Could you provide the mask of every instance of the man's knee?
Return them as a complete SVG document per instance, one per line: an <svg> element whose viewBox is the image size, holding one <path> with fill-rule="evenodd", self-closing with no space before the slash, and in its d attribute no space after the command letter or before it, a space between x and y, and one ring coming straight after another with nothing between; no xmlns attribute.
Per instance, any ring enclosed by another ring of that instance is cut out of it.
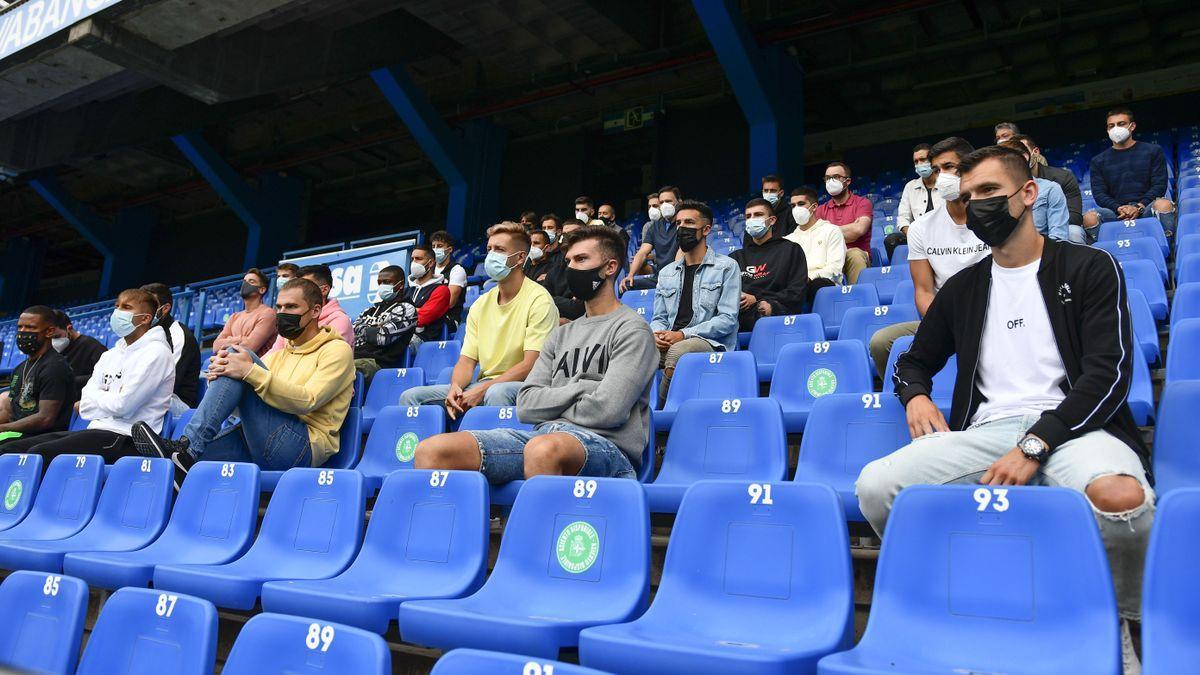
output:
<svg viewBox="0 0 1200 675"><path fill-rule="evenodd" d="M1158 213L1169 213L1175 211L1175 205L1171 200L1164 198L1157 198L1152 204L1153 210Z"/></svg>
<svg viewBox="0 0 1200 675"><path fill-rule="evenodd" d="M568 436L561 434L547 434L531 438L526 444L524 450L525 473L527 477L540 474L571 475L577 473L582 465L578 442Z"/></svg>
<svg viewBox="0 0 1200 675"><path fill-rule="evenodd" d="M1110 475L1097 478L1086 487L1086 494L1089 500L1097 510L1106 513L1124 513L1138 508L1146 502L1146 493L1140 482L1132 476L1124 475Z"/></svg>
<svg viewBox="0 0 1200 675"><path fill-rule="evenodd" d="M490 386L484 395L484 404L488 406L510 406L515 405L516 394L519 390L519 384L504 383Z"/></svg>
<svg viewBox="0 0 1200 675"><path fill-rule="evenodd" d="M1083 226L1086 228L1092 228L1097 227L1100 223L1100 215L1095 211L1089 211L1083 214Z"/></svg>
<svg viewBox="0 0 1200 675"><path fill-rule="evenodd" d="M467 469L478 468L477 456L478 452L470 435L464 432L439 434L420 441L415 450L413 467L417 469Z"/></svg>

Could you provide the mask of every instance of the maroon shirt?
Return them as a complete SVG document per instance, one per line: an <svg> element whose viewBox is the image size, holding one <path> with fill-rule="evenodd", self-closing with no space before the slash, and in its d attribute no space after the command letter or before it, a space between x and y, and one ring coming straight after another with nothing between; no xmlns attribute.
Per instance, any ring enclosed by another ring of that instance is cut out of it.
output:
<svg viewBox="0 0 1200 675"><path fill-rule="evenodd" d="M851 192L843 204L838 204L831 198L817 207L813 217L826 220L840 227L848 224L863 216L873 217L873 206L870 200ZM846 243L847 247L854 247L870 253L871 230L868 226L866 233L856 241Z"/></svg>

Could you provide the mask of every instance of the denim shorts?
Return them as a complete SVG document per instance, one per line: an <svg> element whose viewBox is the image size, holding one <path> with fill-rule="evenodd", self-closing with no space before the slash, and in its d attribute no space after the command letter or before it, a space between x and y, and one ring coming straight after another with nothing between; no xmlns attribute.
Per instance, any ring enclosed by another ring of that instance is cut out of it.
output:
<svg viewBox="0 0 1200 675"><path fill-rule="evenodd" d="M609 440L589 430L564 422L547 422L538 426L533 430L497 429L468 432L474 437L479 447L482 459L480 470L490 483L498 485L525 478L524 463L524 447L529 440L537 436L554 433L568 433L582 444L585 454L583 466L578 475L600 477L636 478L636 473L627 456Z"/></svg>

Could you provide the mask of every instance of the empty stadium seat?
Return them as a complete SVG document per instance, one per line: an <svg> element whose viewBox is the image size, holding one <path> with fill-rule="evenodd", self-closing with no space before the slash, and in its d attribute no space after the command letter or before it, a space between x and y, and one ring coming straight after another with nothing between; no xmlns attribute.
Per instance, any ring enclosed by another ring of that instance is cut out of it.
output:
<svg viewBox="0 0 1200 675"><path fill-rule="evenodd" d="M890 454L911 442L905 409L896 397L889 394L865 393L861 394L836 394L816 399L802 438L794 481L827 484L839 494L846 520L864 522L854 485L863 467L870 462Z"/></svg>
<svg viewBox="0 0 1200 675"><path fill-rule="evenodd" d="M1177 287L1172 298L1170 322L1172 326L1182 320L1192 318L1200 318L1200 282L1190 282Z"/></svg>
<svg viewBox="0 0 1200 675"><path fill-rule="evenodd" d="M260 478L258 466L250 463L225 463L205 461L196 463L183 481L169 521L160 536L146 547L128 552L73 552L66 555L62 567L67 573L81 578L94 586L111 589L127 586L146 587L152 579L155 565L220 565L241 556L253 539L258 514Z"/></svg>
<svg viewBox="0 0 1200 675"><path fill-rule="evenodd" d="M1120 263L1129 288L1141 290L1145 296L1155 320L1160 322L1166 319L1168 306L1164 284L1154 263L1147 260L1128 260Z"/></svg>
<svg viewBox="0 0 1200 675"><path fill-rule="evenodd" d="M142 548L159 536L170 514L174 467L171 461L163 458L121 457L113 466L99 497L94 516L82 530L65 538L46 541L34 540L8 540L0 543L0 566L9 569L26 569L61 573L64 555L77 551L127 551Z"/></svg>
<svg viewBox="0 0 1200 675"><path fill-rule="evenodd" d="M656 427L663 430L671 429L680 406L683 402L695 399L712 399L753 398L758 396L758 378L754 355L745 351L739 352L685 353L678 362L662 410L652 412Z"/></svg>
<svg viewBox="0 0 1200 675"><path fill-rule="evenodd" d="M191 593L211 600L219 606L237 609L254 608L264 582L282 579L318 579L331 577L343 571L355 557L362 534L365 499L362 478L356 471L297 468L284 473L267 507L258 536L245 555L229 563L209 565L158 565L154 573L154 587Z"/></svg>
<svg viewBox="0 0 1200 675"><path fill-rule="evenodd" d="M114 593L106 602L91 632L76 675L209 675L213 670L216 655L218 620L216 609L209 601L192 596L139 588L122 588Z"/></svg>
<svg viewBox="0 0 1200 675"><path fill-rule="evenodd" d="M0 504L0 531L6 530L16 525L28 515L32 507L35 495L41 482L43 459L39 454L11 454L0 455L0 494L3 500Z"/></svg>
<svg viewBox="0 0 1200 675"><path fill-rule="evenodd" d="M15 671L69 675L75 672L86 615L89 596L88 586L82 581L73 577L18 570L0 582L0 664Z"/></svg>
<svg viewBox="0 0 1200 675"><path fill-rule="evenodd" d="M816 292L812 311L820 316L825 330L825 337L831 340L837 338L844 313L852 307L872 307L880 304L874 284L860 284L854 285L823 287Z"/></svg>
<svg viewBox="0 0 1200 675"><path fill-rule="evenodd" d="M899 281L896 286L892 303L894 305L911 305L915 307L915 289L913 281L910 278Z"/></svg>
<svg viewBox="0 0 1200 675"><path fill-rule="evenodd" d="M356 468L364 476L364 483L371 494L377 491L387 475L396 470L411 468L417 444L422 440L445 431L445 412L441 406L417 406L409 407L390 405L380 409L377 414L377 421L367 440L362 459Z"/></svg>
<svg viewBox="0 0 1200 675"><path fill-rule="evenodd" d="M423 369L415 368L388 368L379 370L374 376L365 397L362 412L362 433L370 433L374 423L381 410L386 407L399 405L400 397L408 388L425 385L425 377Z"/></svg>
<svg viewBox="0 0 1200 675"><path fill-rule="evenodd" d="M854 591L846 525L838 497L828 486L796 483L756 483L723 480L698 482L688 490L675 521L658 590L650 609L634 622L586 629L579 635L580 661L589 666L618 673L761 674L812 672L821 656L850 647L854 634Z"/></svg>
<svg viewBox="0 0 1200 675"><path fill-rule="evenodd" d="M759 380L764 382L770 380L775 368L779 352L784 345L796 342L811 342L824 340L824 330L819 316L815 314L804 314L794 316L762 317L755 323L749 344L749 352L754 356Z"/></svg>
<svg viewBox="0 0 1200 675"><path fill-rule="evenodd" d="M1170 331L1170 337L1166 362L1166 382L1171 382L1185 380L1200 380L1200 318L1181 319L1173 324Z"/></svg>
<svg viewBox="0 0 1200 675"><path fill-rule="evenodd" d="M1196 628L1200 623L1200 583L1195 570L1196 546L1195 527L1200 518L1200 489L1190 488L1166 493L1158 502L1146 557L1142 602L1142 672L1146 675L1170 675L1192 671L1200 660L1200 641L1196 641Z"/></svg>
<svg viewBox="0 0 1200 675"><path fill-rule="evenodd" d="M1128 303L1133 325L1134 337L1148 363L1152 365L1160 362L1161 358L1158 329L1143 293L1137 289L1130 288L1127 293ZM1174 299L1178 300L1179 293L1177 289ZM1173 310L1172 317L1173 322L1175 317ZM1196 286L1200 290L1200 283Z"/></svg>
<svg viewBox="0 0 1200 675"><path fill-rule="evenodd" d="M224 675L260 675L264 673L285 673L289 675L322 675L334 672L362 675L388 675L392 673L391 656L387 645L380 636L354 627L332 623L322 623L309 618L266 613L253 616L242 628L222 669Z"/></svg>
<svg viewBox="0 0 1200 675"><path fill-rule="evenodd" d="M870 307L851 308L845 313L839 332L838 341L858 340L865 348L869 347L871 339L877 331L895 324L920 321L920 317L913 305L902 304L894 306L885 305ZM873 360L867 360L874 373L875 367Z"/></svg>
<svg viewBox="0 0 1200 675"><path fill-rule="evenodd" d="M1154 263L1164 283L1167 283L1168 275L1166 260L1162 250L1153 239L1144 238L1126 238L1097 242L1094 247L1107 251L1116 259L1122 262L1130 260L1148 260Z"/></svg>
<svg viewBox="0 0 1200 675"><path fill-rule="evenodd" d="M38 489L28 515L18 523L0 532L0 542L33 539L46 540L61 539L72 535L83 529L94 514L104 474L104 463L101 457L94 455L60 455L51 461Z"/></svg>
<svg viewBox="0 0 1200 675"><path fill-rule="evenodd" d="M170 428L169 432L164 430L166 437L177 441L183 434L184 429L190 422L195 413L195 409L189 409L182 412L178 415L168 415Z"/></svg>
<svg viewBox="0 0 1200 675"><path fill-rule="evenodd" d="M1176 232L1176 240L1179 241L1185 236L1193 234L1200 234L1200 213L1195 213L1191 214L1181 214L1178 216Z"/></svg>
<svg viewBox="0 0 1200 675"><path fill-rule="evenodd" d="M901 244L895 248L889 260L889 264L894 267L899 266L907 266L909 249L906 244Z"/></svg>
<svg viewBox="0 0 1200 675"><path fill-rule="evenodd" d="M429 378L438 375L446 368L453 368L458 361L462 345L461 341L453 340L451 341L423 342L419 345L412 365L416 368L420 368L425 375L427 379L426 384L435 384Z"/></svg>
<svg viewBox="0 0 1200 675"><path fill-rule="evenodd" d="M1100 226L1097 242L1101 243L1127 239L1146 238L1158 245L1162 256L1169 254L1169 248L1164 229L1157 217L1144 217L1132 220L1103 222Z"/></svg>
<svg viewBox="0 0 1200 675"><path fill-rule="evenodd" d="M641 290L631 290L624 293L621 297L622 303L628 306L649 321L653 318L653 305L655 298L655 289L643 289Z"/></svg>
<svg viewBox="0 0 1200 675"><path fill-rule="evenodd" d="M895 501L883 541L866 633L854 649L822 659L818 673L968 672L1121 673L1121 659L1117 609L1107 561L1091 507L1082 494L1062 487L912 486L902 491Z"/></svg>
<svg viewBox="0 0 1200 675"><path fill-rule="evenodd" d="M578 665L543 659L534 659L530 657L491 651L471 649L455 649L444 654L434 665L430 675L607 675L600 671Z"/></svg>
<svg viewBox="0 0 1200 675"><path fill-rule="evenodd" d="M687 401L680 407L678 424L669 435L661 466L655 481L644 486L651 511L657 513L671 513L676 511L688 487L699 480L720 478L754 481L777 481L785 478L788 466L787 443L780 406L775 400L754 398L721 400L699 399Z"/></svg>
<svg viewBox="0 0 1200 675"><path fill-rule="evenodd" d="M1175 277L1177 286L1195 282L1200 282L1200 253L1193 253L1185 256L1178 257L1176 261Z"/></svg>
<svg viewBox="0 0 1200 675"><path fill-rule="evenodd" d="M1191 234L1184 236L1176 236L1176 242L1175 255L1177 259L1181 259L1190 254L1200 253L1200 234Z"/></svg>
<svg viewBox="0 0 1200 675"><path fill-rule="evenodd" d="M487 480L477 471L397 471L387 476L374 506L361 552L350 567L338 576L324 580L267 582L261 591L264 611L318 618L381 633L387 632L389 622L395 619L401 602L415 599L456 598L476 591L483 582L488 562L489 532L489 501Z"/></svg>
<svg viewBox="0 0 1200 675"><path fill-rule="evenodd" d="M339 433L339 445L338 452L328 458L320 468L327 469L352 469L358 461L359 455L362 445L361 412L359 408L352 408L348 409ZM262 471L260 480L262 491L272 492L285 472L281 471Z"/></svg>
<svg viewBox="0 0 1200 675"><path fill-rule="evenodd" d="M844 341L797 343L786 345L780 350L776 370L777 376L771 380L770 397L778 401L782 409L786 430L790 433L802 433L814 400L819 397L835 393L867 393L873 390L870 360L865 347L860 341Z"/></svg>
<svg viewBox="0 0 1200 675"><path fill-rule="evenodd" d="M525 482L505 528L494 570L479 591L463 599L410 601L400 605L399 630L405 641L439 648L470 647L556 658L561 648L577 646L579 631L587 627L628 621L644 611L649 597L650 528L645 493L637 482L622 479L537 476Z"/></svg>
<svg viewBox="0 0 1200 675"><path fill-rule="evenodd" d="M874 284L881 304L890 305L893 301L896 289L903 280L911 280L910 267L906 264L879 267L868 267L861 272L857 280L857 284Z"/></svg>
<svg viewBox="0 0 1200 675"><path fill-rule="evenodd" d="M1156 416L1153 394L1153 387L1149 367L1144 355L1140 349L1133 349L1132 381L1127 399L1127 403L1133 415L1135 422L1140 426L1145 426L1153 423Z"/></svg>
<svg viewBox="0 0 1200 675"><path fill-rule="evenodd" d="M1167 383L1163 388L1155 428L1152 458L1156 493L1163 495L1175 489L1200 487L1200 458L1195 451L1195 428L1193 418L1200 404L1200 380L1181 380Z"/></svg>
<svg viewBox="0 0 1200 675"><path fill-rule="evenodd" d="M953 396L953 392L957 375L957 355L951 355L944 367L933 378L933 390L930 397L948 419ZM899 356L908 350L914 340L914 336L902 336L893 343L883 378L883 391L886 396L893 397L895 390L893 377Z"/></svg>

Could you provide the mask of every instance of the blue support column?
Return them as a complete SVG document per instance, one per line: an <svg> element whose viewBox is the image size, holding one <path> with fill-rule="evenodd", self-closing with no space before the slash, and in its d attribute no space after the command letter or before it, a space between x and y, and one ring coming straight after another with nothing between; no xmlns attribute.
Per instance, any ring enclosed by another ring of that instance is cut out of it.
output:
<svg viewBox="0 0 1200 675"><path fill-rule="evenodd" d="M446 229L460 239L496 221L501 164L507 137L503 129L485 120L474 120L466 124L463 134L456 133L442 119L402 66L394 66L373 71L371 77L448 185L449 190Z"/></svg>
<svg viewBox="0 0 1200 675"><path fill-rule="evenodd" d="M47 244L45 240L39 238L19 237L7 240L7 246L3 259L3 274L0 274L0 310L16 313L28 306L31 298L38 285Z"/></svg>
<svg viewBox="0 0 1200 675"><path fill-rule="evenodd" d="M104 259L98 293L101 298L107 297L120 290L146 283L143 279L151 231L158 218L150 207L127 208L118 213L114 222L110 222L79 202L53 176L43 176L29 181L32 188L98 250Z"/></svg>
<svg viewBox="0 0 1200 675"><path fill-rule="evenodd" d="M171 137L174 143L247 227L247 240L243 268L272 265L278 262L284 251L291 249L298 242L304 216L303 208L305 188L303 180L274 174L259 175L257 187L250 185L209 145L199 132L194 131Z"/></svg>
<svg viewBox="0 0 1200 675"><path fill-rule="evenodd" d="M760 48L749 30L736 0L693 0L693 4L748 123L750 144L749 171L750 192L758 192L761 188L760 178L764 175L772 173L781 175L793 185L801 184L804 169L803 74L796 61L780 47Z"/></svg>

